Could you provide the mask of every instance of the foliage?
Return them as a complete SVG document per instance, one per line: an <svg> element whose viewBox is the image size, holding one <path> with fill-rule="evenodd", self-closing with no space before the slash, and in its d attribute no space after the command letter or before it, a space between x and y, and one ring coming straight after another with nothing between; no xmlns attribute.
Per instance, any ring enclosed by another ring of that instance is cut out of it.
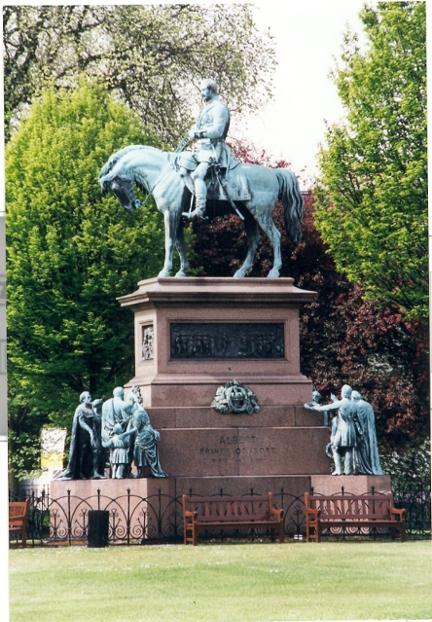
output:
<svg viewBox="0 0 432 622"><path fill-rule="evenodd" d="M204 6L195 3L139 6L4 6L5 94L5 116L7 122L16 120L16 116L49 81L60 87L75 87L78 73L85 72L92 78L97 78L139 114L146 127L154 131L159 139L174 145L190 121L191 104L197 101L199 80L203 77L216 77L232 110L238 112L257 109L270 95L272 69L275 63L271 35L259 33L254 25L250 7L241 4Z"/></svg>
<svg viewBox="0 0 432 622"><path fill-rule="evenodd" d="M362 291L356 286L352 287L342 281L333 290L329 281L323 283L319 289L307 279L299 279L298 284L318 291L318 298L316 302L306 306L301 316L302 360L302 370L313 379L315 386L329 398L331 392L339 392L342 384L346 382L361 392L365 399L372 403L376 415L379 441L381 446L394 446L424 437L428 430L428 387L426 336L421 326L414 322L405 322L401 315L385 309L377 309L363 298ZM314 279L320 280L323 275L315 274Z"/></svg>
<svg viewBox="0 0 432 622"><path fill-rule="evenodd" d="M427 248L427 164L425 2L381 2L374 8L364 8L361 16L370 45L364 53L359 50L355 36L347 36L342 57L343 65L334 72L339 94L347 113L347 122L327 128L327 146L320 152L321 176L317 190L316 223L339 271L347 276L350 281L360 285L367 299L385 306L396 306L407 318L425 321L428 315Z"/></svg>
<svg viewBox="0 0 432 622"><path fill-rule="evenodd" d="M38 437L38 429L34 429L30 432L24 430L14 431L12 428L9 433L9 445L11 454L10 459L13 475L17 480L21 480L40 476L40 445L37 441ZM38 423L31 420L32 424ZM35 428L34 424L32 427Z"/></svg>
<svg viewBox="0 0 432 622"><path fill-rule="evenodd" d="M130 314L119 307L115 297L134 290L139 279L154 275L162 260L163 228L160 214L150 204L130 215L123 211L114 197L101 197L97 179L100 168L110 154L120 147L133 143L156 144L151 136L144 132L137 116L122 104L114 102L106 90L83 81L77 91L59 92L48 90L40 101L33 105L29 116L9 143L6 153L8 343L9 412L12 431L12 462L21 470L25 468L18 444L36 443L41 425L47 422L68 427L80 392L87 388L97 397L110 394L114 385L123 383L132 375L133 342ZM30 453L27 468L34 467Z"/></svg>
<svg viewBox="0 0 432 622"><path fill-rule="evenodd" d="M409 447L399 448L382 456L381 461L384 471L392 476L392 487L395 494L400 496L404 493L420 493L430 489L431 461L431 450L430 439L426 438L422 443L418 443ZM423 489L419 488L423 485Z"/></svg>
<svg viewBox="0 0 432 622"><path fill-rule="evenodd" d="M274 215L282 234L282 276L292 276L299 287L317 292L317 300L304 306L300 314L301 348L301 370L327 398L333 392L338 393L343 383L348 383L373 404L377 421L378 440L382 448L390 448L423 439L428 432L428 335L423 325L415 320L408 320L397 310L391 307L381 308L365 300L362 289L349 283L337 270L315 227L315 205L312 191L304 194L305 210L302 241L295 248L285 235L281 205L276 206ZM246 239L241 222L235 214L224 218L218 217L208 223L204 222L194 223L195 239L195 264L205 275L230 276L240 264L246 253ZM257 277L266 275L271 265L272 253L267 239L263 237L252 274ZM235 155L248 162L285 166L285 162L274 162L264 153L257 154L243 144Z"/></svg>
<svg viewBox="0 0 432 622"><path fill-rule="evenodd" d="M317 291L317 300L304 307L301 317L301 360L303 372L313 380L315 386L327 397L333 392L339 392L342 384L347 383L360 392L373 405L377 419L378 439L382 447L392 447L424 437L428 430L428 335L423 325L415 320L407 321L401 313L391 307L379 307L365 300L363 291L359 286L350 284L336 269L314 227L314 204L311 195L306 202L306 218L303 243L299 245L295 253L295 261L292 273L300 287Z"/></svg>

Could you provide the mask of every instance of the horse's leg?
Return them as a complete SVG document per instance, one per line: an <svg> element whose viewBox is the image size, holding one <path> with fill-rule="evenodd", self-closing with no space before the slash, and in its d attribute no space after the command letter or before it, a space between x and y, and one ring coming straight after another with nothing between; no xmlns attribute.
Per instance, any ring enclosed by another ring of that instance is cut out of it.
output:
<svg viewBox="0 0 432 622"><path fill-rule="evenodd" d="M247 236L248 250L245 260L241 267L237 270L233 276L233 278L241 278L248 274L252 268L256 253L260 237L258 229L257 222L249 212L245 214L245 227Z"/></svg>
<svg viewBox="0 0 432 622"><path fill-rule="evenodd" d="M181 217L178 222L177 228L176 239L176 247L180 257L180 268L175 277L186 277L189 270L189 263L187 258L184 237L184 228L183 223Z"/></svg>
<svg viewBox="0 0 432 622"><path fill-rule="evenodd" d="M272 210L269 209L265 211L257 211L256 217L260 226L269 239L273 249L273 266L266 278L278 278L280 274L280 270L282 265L281 252L281 235L272 218Z"/></svg>
<svg viewBox="0 0 432 622"><path fill-rule="evenodd" d="M172 213L169 209L164 211L165 248L165 258L163 267L157 276L162 277L167 277L171 274L173 258L173 252L175 241L177 220L176 215Z"/></svg>

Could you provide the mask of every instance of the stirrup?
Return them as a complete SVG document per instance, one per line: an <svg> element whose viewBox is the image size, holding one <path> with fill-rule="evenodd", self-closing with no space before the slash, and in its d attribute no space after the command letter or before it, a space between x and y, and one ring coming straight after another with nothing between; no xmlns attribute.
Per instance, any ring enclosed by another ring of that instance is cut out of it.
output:
<svg viewBox="0 0 432 622"><path fill-rule="evenodd" d="M205 214L205 208L196 208L196 209L190 212L183 212L182 215L189 219L196 217L200 218L202 220L208 220L207 216Z"/></svg>

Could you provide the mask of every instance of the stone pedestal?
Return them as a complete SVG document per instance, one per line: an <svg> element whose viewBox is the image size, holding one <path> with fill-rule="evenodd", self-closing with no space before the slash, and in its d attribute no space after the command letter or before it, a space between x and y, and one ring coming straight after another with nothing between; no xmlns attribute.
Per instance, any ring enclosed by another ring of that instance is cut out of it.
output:
<svg viewBox="0 0 432 622"><path fill-rule="evenodd" d="M69 506L75 519L85 525L85 513L90 509L109 509L115 535L127 532L121 526L130 521L132 535L140 537L181 535L181 495L191 493L207 495L228 494L232 495L273 493L275 503L286 510L285 530L289 533L299 533L304 529L303 495L312 488L324 494L345 488L347 492L367 492L373 484L377 492L390 491L390 477L331 477L331 461L324 452L331 434L321 414L306 410L303 404L311 399L312 384L300 371L299 312L300 304L313 300L315 293L295 288L292 279L160 278L141 281L136 292L119 298L120 304L134 311L135 351L135 375L127 386L138 385L154 428L160 431L159 453L162 467L170 476L168 480L158 479L56 482L51 487L52 498L63 496L62 508ZM219 387L235 379L254 392L261 411L251 414L220 413L211 405ZM51 529L56 528L61 512L51 520Z"/></svg>
<svg viewBox="0 0 432 622"><path fill-rule="evenodd" d="M133 309L135 318L135 376L130 382L140 386L145 405L149 407L209 407L218 386L233 378L248 385L257 395L261 406L284 405L289 406L302 403L310 398L311 383L300 371L298 311L301 304L315 298L314 292L297 289L290 278L275 279L253 278L252 279L206 278L160 278L141 281L136 292L118 299L121 305Z"/></svg>
<svg viewBox="0 0 432 622"><path fill-rule="evenodd" d="M149 412L153 426L161 432L160 449L161 464L175 481L176 496L192 491L199 494L237 494L274 492L275 501L291 511L286 524L293 520L298 524L303 493L310 488L310 474L329 474L330 462L324 451L330 435L321 415L305 410L303 404L311 399L312 384L300 371L299 312L301 304L314 299L315 293L296 288L290 278L276 279L250 278L237 280L230 278L162 278L141 281L136 292L118 299L120 303L134 311L135 351L135 375L128 385L139 384L145 407ZM254 391L261 411L253 414L221 414L211 407L217 388L234 379Z"/></svg>

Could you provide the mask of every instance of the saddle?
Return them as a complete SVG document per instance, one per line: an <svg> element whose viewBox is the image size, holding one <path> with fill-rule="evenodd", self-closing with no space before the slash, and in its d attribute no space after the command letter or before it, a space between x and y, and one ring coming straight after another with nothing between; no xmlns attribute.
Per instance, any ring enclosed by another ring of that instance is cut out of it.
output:
<svg viewBox="0 0 432 622"><path fill-rule="evenodd" d="M235 202L251 201L251 194L248 182L241 165L238 161L234 160L234 165L229 168L221 167L216 163L210 164L208 172L205 178L205 182L207 187L207 200L214 201L226 201L230 199ZM174 155L172 164L176 171L181 175L184 182L193 196L195 193L194 184L190 174L198 165L194 157L192 152L185 151Z"/></svg>

